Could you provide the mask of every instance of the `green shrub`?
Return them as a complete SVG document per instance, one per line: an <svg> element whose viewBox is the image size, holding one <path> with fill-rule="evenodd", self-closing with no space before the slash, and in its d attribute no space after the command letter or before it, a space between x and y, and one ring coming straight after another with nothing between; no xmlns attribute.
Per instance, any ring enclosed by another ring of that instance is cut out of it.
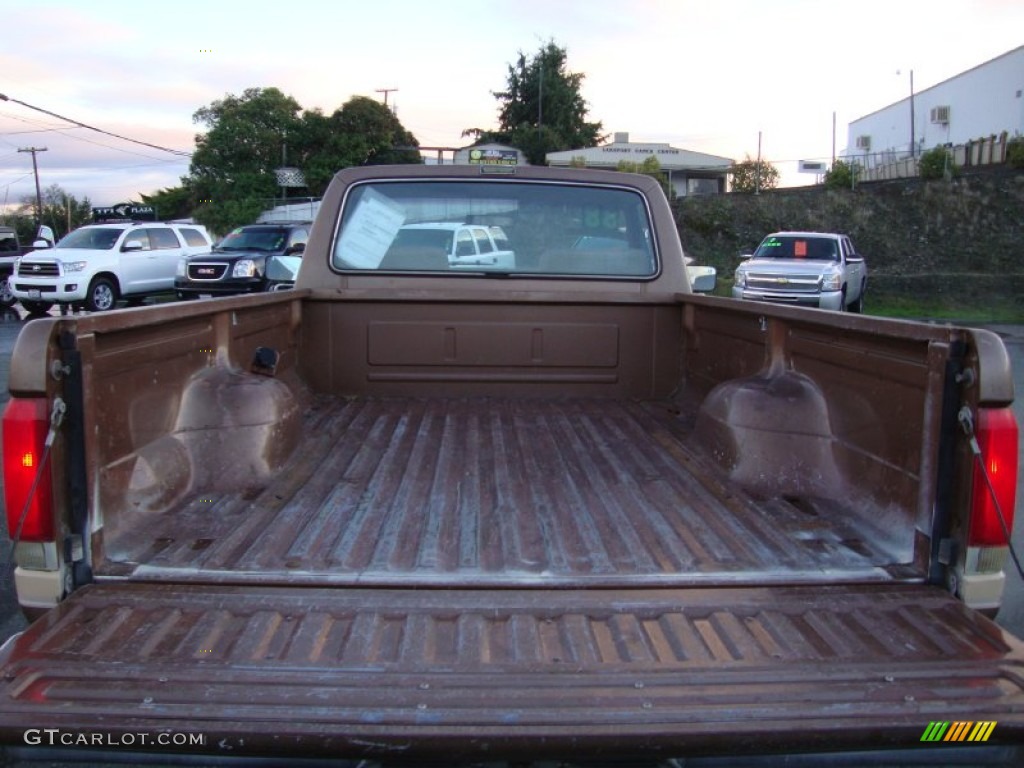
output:
<svg viewBox="0 0 1024 768"><path fill-rule="evenodd" d="M825 175L824 184L827 189L852 189L859 175L860 167L855 164L849 164L841 160L837 160Z"/></svg>
<svg viewBox="0 0 1024 768"><path fill-rule="evenodd" d="M1024 137L1017 136L1008 142L1006 152L1006 161L1009 166L1016 169L1024 169Z"/></svg>
<svg viewBox="0 0 1024 768"><path fill-rule="evenodd" d="M954 164L952 154L947 148L939 146L925 152L921 156L919 162L919 173L922 179L929 180L935 180L959 175L959 167Z"/></svg>

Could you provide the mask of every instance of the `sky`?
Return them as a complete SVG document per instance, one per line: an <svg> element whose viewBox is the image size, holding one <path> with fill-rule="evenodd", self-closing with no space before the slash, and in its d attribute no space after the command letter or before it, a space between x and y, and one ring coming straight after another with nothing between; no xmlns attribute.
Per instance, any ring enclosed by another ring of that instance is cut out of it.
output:
<svg viewBox="0 0 1024 768"><path fill-rule="evenodd" d="M605 133L628 132L632 142L656 142L740 160L758 155L778 166L785 186L813 183L814 177L796 173L797 160L832 159L834 133L837 154L847 145L847 123L909 96L911 70L916 93L1024 44L1024 0L635 0L357 0L263 0L28 2L0 0L0 15L6 43L0 48L0 94L120 135L187 153L195 147L194 111L218 99L255 87L277 87L307 108L331 113L354 95L387 98L402 123L426 147L461 147L470 142L461 135L465 128L496 128L498 103L492 93L505 87L508 67L523 52L530 56L550 40L567 49L569 70L586 75L581 89L592 121L601 121ZM188 158L95 133L9 101L0 101L0 207L34 195L31 153L17 151L36 146L41 186L55 184L95 205L110 205L177 184L188 171Z"/></svg>

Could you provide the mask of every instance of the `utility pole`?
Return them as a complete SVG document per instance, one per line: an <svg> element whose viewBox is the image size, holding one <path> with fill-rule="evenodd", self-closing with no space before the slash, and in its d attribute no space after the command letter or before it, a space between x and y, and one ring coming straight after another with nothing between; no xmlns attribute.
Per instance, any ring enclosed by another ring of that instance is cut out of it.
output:
<svg viewBox="0 0 1024 768"><path fill-rule="evenodd" d="M43 148L30 147L17 149L19 153L28 152L32 154L32 159L36 191L36 226L42 226L42 210L41 193L37 163L36 156L37 152L46 152L47 148Z"/></svg>
<svg viewBox="0 0 1024 768"><path fill-rule="evenodd" d="M912 158L916 158L915 122L914 88L913 69L910 69L910 134L911 146L910 146Z"/></svg>
<svg viewBox="0 0 1024 768"><path fill-rule="evenodd" d="M758 131L758 151L757 160L755 168L755 195L759 195L760 191L761 163L761 152L762 132Z"/></svg>
<svg viewBox="0 0 1024 768"><path fill-rule="evenodd" d="M539 135L542 127L543 117L543 83L544 79L543 58L543 53L539 60L538 102L538 135Z"/></svg>
<svg viewBox="0 0 1024 768"><path fill-rule="evenodd" d="M388 102L388 93L395 92L399 89L395 88L379 88L374 90L375 92L384 94L384 104L387 108Z"/></svg>

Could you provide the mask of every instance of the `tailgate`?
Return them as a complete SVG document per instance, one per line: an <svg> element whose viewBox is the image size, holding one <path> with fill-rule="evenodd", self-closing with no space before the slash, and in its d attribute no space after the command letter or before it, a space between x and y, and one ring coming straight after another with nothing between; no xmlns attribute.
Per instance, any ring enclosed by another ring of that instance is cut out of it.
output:
<svg viewBox="0 0 1024 768"><path fill-rule="evenodd" d="M72 733L141 734L176 732L202 735L205 752L235 756L250 754L488 757L688 755L713 752L764 752L821 749L941 748L920 742L930 722L995 722L985 749L1024 739L1024 645L938 589L915 585L637 590L573 590L341 589L111 583L85 587L6 646L1 660L0 733L4 743L23 745L25 729L56 728Z"/></svg>

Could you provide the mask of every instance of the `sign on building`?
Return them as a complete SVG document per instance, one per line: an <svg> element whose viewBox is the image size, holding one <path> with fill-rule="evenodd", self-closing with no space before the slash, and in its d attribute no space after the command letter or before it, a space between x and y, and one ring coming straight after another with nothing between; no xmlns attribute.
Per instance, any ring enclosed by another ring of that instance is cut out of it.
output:
<svg viewBox="0 0 1024 768"><path fill-rule="evenodd" d="M516 150L498 149L491 148L487 149L475 148L471 148L469 151L468 163L474 164L511 165L517 165L518 161L518 154Z"/></svg>
<svg viewBox="0 0 1024 768"><path fill-rule="evenodd" d="M798 163L798 169L800 173L804 173L825 174L828 170L828 164L824 161L812 161L800 160Z"/></svg>

